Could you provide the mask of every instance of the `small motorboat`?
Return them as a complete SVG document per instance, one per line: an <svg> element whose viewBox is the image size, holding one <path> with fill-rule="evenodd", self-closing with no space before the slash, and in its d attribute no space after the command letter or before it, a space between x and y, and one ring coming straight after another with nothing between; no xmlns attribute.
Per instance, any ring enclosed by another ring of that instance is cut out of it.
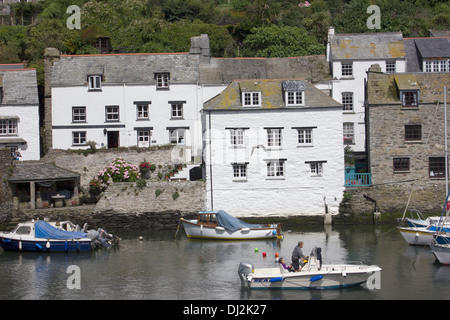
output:
<svg viewBox="0 0 450 320"><path fill-rule="evenodd" d="M119 238L108 233L104 229L91 230L81 229L69 222L58 223L41 220L31 220L31 221L20 223L10 232L0 232L0 246L7 251L24 251L49 252L88 251L100 247L108 247L111 245L118 244Z"/></svg>
<svg viewBox="0 0 450 320"><path fill-rule="evenodd" d="M222 210L215 211L203 211L198 213L198 219L194 220L188 220L181 218L182 223L188 238L212 239L221 240L242 240L265 239L274 239L281 238L281 224L272 224L268 225L262 224L250 224L232 216Z"/></svg>
<svg viewBox="0 0 450 320"><path fill-rule="evenodd" d="M255 269L252 264L244 262L240 263L238 271L242 285L252 289L333 289L359 285L366 284L368 289L380 289L380 280L381 268L375 265L370 266L361 264L322 264L321 248L314 248L311 253L307 262L299 272L289 272L280 264L276 267Z"/></svg>

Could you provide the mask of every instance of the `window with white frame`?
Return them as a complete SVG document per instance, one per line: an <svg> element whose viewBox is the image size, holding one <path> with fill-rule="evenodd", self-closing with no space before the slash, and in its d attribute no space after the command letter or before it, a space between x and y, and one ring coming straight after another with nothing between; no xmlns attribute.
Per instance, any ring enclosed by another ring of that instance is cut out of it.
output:
<svg viewBox="0 0 450 320"><path fill-rule="evenodd" d="M344 144L354 144L354 124L355 123L347 122L343 124L343 136Z"/></svg>
<svg viewBox="0 0 450 320"><path fill-rule="evenodd" d="M0 135L17 135L18 133L18 124L17 119L1 119L0 122Z"/></svg>
<svg viewBox="0 0 450 320"><path fill-rule="evenodd" d="M150 130L139 130L137 131L138 141L138 147L148 147L150 146L150 142L151 132Z"/></svg>
<svg viewBox="0 0 450 320"><path fill-rule="evenodd" d="M396 72L396 65L395 61L393 62L386 62L386 73L391 74Z"/></svg>
<svg viewBox="0 0 450 320"><path fill-rule="evenodd" d="M288 91L285 93L285 97L286 105L289 106L300 106L304 105L304 91Z"/></svg>
<svg viewBox="0 0 450 320"><path fill-rule="evenodd" d="M149 106L148 104L140 103L141 104L136 104L136 108L137 118L139 120L148 120L149 118Z"/></svg>
<svg viewBox="0 0 450 320"><path fill-rule="evenodd" d="M268 147L281 147L282 139L282 128L266 128L267 132L267 143Z"/></svg>
<svg viewBox="0 0 450 320"><path fill-rule="evenodd" d="M72 143L74 146L81 145L86 145L86 131L75 131L77 132L72 132Z"/></svg>
<svg viewBox="0 0 450 320"><path fill-rule="evenodd" d="M86 122L86 107L82 106L84 107L72 107L72 122Z"/></svg>
<svg viewBox="0 0 450 320"><path fill-rule="evenodd" d="M101 90L101 85L102 77L99 75L91 75L89 76L88 77L88 89L92 91L97 90Z"/></svg>
<svg viewBox="0 0 450 320"><path fill-rule="evenodd" d="M313 128L297 128L298 136L298 145L301 146L312 146L313 142Z"/></svg>
<svg viewBox="0 0 450 320"><path fill-rule="evenodd" d="M159 89L168 89L169 87L170 74L168 73L157 73L155 74L156 84L156 88Z"/></svg>
<svg viewBox="0 0 450 320"><path fill-rule="evenodd" d="M285 160L279 159L281 160L273 160L267 161L267 177L270 178L284 178L285 176L285 168L284 164Z"/></svg>
<svg viewBox="0 0 450 320"><path fill-rule="evenodd" d="M351 62L349 63L342 63L341 66L341 72L342 76L353 76L353 66Z"/></svg>
<svg viewBox="0 0 450 320"><path fill-rule="evenodd" d="M322 176L323 174L323 163L325 162L319 161L310 161L312 162L307 162L309 163L311 176Z"/></svg>
<svg viewBox="0 0 450 320"><path fill-rule="evenodd" d="M112 122L119 121L119 106L106 106L105 109L105 118L107 122Z"/></svg>
<svg viewBox="0 0 450 320"><path fill-rule="evenodd" d="M425 72L446 72L450 71L450 60L448 59L440 59L438 60L425 60L424 62L425 68L424 66Z"/></svg>
<svg viewBox="0 0 450 320"><path fill-rule="evenodd" d="M185 137L186 129L182 128L178 128L180 129L173 129L169 130L170 139L170 143L173 144L181 145L185 145Z"/></svg>
<svg viewBox="0 0 450 320"><path fill-rule="evenodd" d="M254 107L261 106L261 92L243 92L243 106L246 107Z"/></svg>
<svg viewBox="0 0 450 320"><path fill-rule="evenodd" d="M174 119L182 119L183 117L183 104L181 103L172 103L171 106L171 118Z"/></svg>
<svg viewBox="0 0 450 320"><path fill-rule="evenodd" d="M353 111L353 92L343 92L342 94L342 98L343 110L346 111Z"/></svg>
<svg viewBox="0 0 450 320"><path fill-rule="evenodd" d="M230 142L232 146L243 146L244 144L244 129L230 129Z"/></svg>
<svg viewBox="0 0 450 320"><path fill-rule="evenodd" d="M233 179L234 181L245 180L247 179L247 164L245 163L234 163L232 164L233 170Z"/></svg>

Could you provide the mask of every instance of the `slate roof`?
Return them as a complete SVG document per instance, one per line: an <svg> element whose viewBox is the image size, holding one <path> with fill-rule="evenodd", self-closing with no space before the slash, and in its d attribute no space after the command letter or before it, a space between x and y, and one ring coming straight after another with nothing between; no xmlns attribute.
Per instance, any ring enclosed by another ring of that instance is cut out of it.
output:
<svg viewBox="0 0 450 320"><path fill-rule="evenodd" d="M188 53L136 53L134 54L106 54L84 55L62 55L59 61L55 62L52 72L52 77L51 82L52 86L70 86L83 85L87 84L87 77L90 75L102 75L102 82L105 84L156 84L155 73L170 72L170 83L196 83L198 80L198 55L191 55Z"/></svg>
<svg viewBox="0 0 450 320"><path fill-rule="evenodd" d="M379 105L400 104L399 91L401 89L408 89L419 90L419 104L429 103L444 102L443 86L447 86L447 91L450 86L450 77L445 73L407 73L394 75L384 74L380 72L375 73L369 72L368 83L368 104L371 106Z"/></svg>
<svg viewBox="0 0 450 320"><path fill-rule="evenodd" d="M422 71L422 59L445 58L450 57L450 37L442 37L438 38L434 37L428 38L405 38L404 40L406 56L407 68L407 72L418 72Z"/></svg>
<svg viewBox="0 0 450 320"><path fill-rule="evenodd" d="M334 100L328 95L322 92L309 82L303 80L283 79L255 79L253 80L235 80L220 94L207 101L204 105L204 110L245 110L276 109L313 108L342 107L342 105ZM305 106L291 106L287 107L284 98L284 94L283 87L291 89L304 87L305 92L304 96L305 102ZM261 91L261 107L243 107L240 93L246 91Z"/></svg>
<svg viewBox="0 0 450 320"><path fill-rule="evenodd" d="M2 106L6 104L11 105L38 105L39 101L37 85L36 71L35 69L1 69L2 67L6 68L6 65L1 65L0 66L0 87L2 87L3 97L1 102Z"/></svg>
<svg viewBox="0 0 450 320"><path fill-rule="evenodd" d="M402 32L389 32L385 33L381 32L379 33L347 34L338 34L332 35L330 40L331 52L331 56L333 60L358 60L393 59L405 59L405 50L403 40Z"/></svg>
<svg viewBox="0 0 450 320"><path fill-rule="evenodd" d="M77 173L57 167L51 164L40 162L14 162L15 167L12 176L8 180L9 182L14 183L28 182L35 181L52 181L73 180L79 178L80 175Z"/></svg>

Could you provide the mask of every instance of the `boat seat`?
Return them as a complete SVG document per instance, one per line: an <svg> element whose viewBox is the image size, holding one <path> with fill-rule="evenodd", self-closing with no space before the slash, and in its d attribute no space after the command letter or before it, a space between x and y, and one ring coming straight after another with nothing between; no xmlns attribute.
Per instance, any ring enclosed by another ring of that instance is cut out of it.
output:
<svg viewBox="0 0 450 320"><path fill-rule="evenodd" d="M283 266L279 263L278 263L280 271L280 273L286 273L287 271L287 270L283 268Z"/></svg>

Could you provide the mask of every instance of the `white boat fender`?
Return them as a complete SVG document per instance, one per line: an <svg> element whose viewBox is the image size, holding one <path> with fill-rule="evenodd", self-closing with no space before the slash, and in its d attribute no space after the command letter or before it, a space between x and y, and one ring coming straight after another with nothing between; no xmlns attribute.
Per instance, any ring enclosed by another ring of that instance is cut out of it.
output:
<svg viewBox="0 0 450 320"><path fill-rule="evenodd" d="M283 281L283 277L277 277L269 279L269 282L276 282Z"/></svg>
<svg viewBox="0 0 450 320"><path fill-rule="evenodd" d="M323 278L323 275L317 275L319 276L315 276L309 279L311 280L309 281L314 282L320 280Z"/></svg>
<svg viewBox="0 0 450 320"><path fill-rule="evenodd" d="M214 228L220 231L224 231L226 229L224 227L218 226Z"/></svg>
<svg viewBox="0 0 450 320"><path fill-rule="evenodd" d="M50 243L51 242L47 241L46 246L47 249L50 249Z"/></svg>
<svg viewBox="0 0 450 320"><path fill-rule="evenodd" d="M21 252L22 248L22 243L23 242L19 241L19 249Z"/></svg>
<svg viewBox="0 0 450 320"><path fill-rule="evenodd" d="M342 275L345 279L346 277L346 273L343 269L342 274Z"/></svg>

